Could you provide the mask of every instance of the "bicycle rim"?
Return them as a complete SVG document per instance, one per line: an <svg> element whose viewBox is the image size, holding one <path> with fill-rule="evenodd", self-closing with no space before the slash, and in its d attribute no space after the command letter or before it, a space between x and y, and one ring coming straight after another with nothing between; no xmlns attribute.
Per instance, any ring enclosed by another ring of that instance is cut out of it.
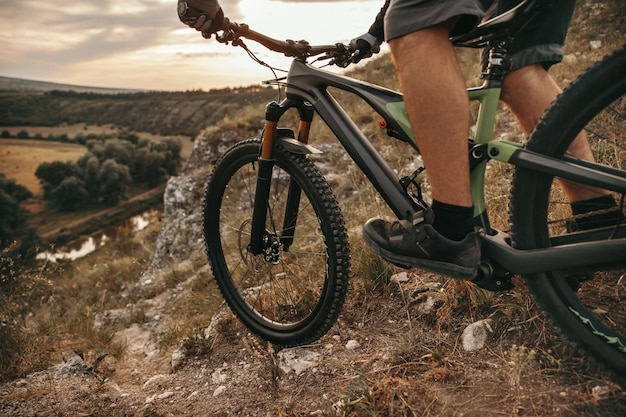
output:
<svg viewBox="0 0 626 417"><path fill-rule="evenodd" d="M618 373L626 373L626 256L610 264L589 270L552 271L525 278L528 286L538 303L564 333L580 347ZM597 162L616 170L616 174L626 178L626 81L623 76L626 65L626 48L591 69L560 96L537 127L528 144L528 149L556 157L569 156L567 149L580 130L585 132ZM553 246L557 236L566 236L569 242L608 239L626 239L626 220L618 224L619 210L625 215L624 208L619 206L625 196L612 192L618 207L606 208L581 215L574 215L558 179L519 168L514 178L511 207L514 241L519 248L530 249ZM593 232L577 230L577 225L585 223Z"/></svg>
<svg viewBox="0 0 626 417"><path fill-rule="evenodd" d="M260 147L260 141L251 140L236 145L216 164L207 189L204 218L205 238L209 257L216 280L229 306L248 328L263 339L284 346L310 343L325 334L336 319L345 298L349 267L349 253L347 235L341 214L328 186L319 173L304 156L288 154L276 151L271 190L267 210L265 254L253 255L248 251L257 177L257 163ZM290 181L295 181L301 189L294 242L283 242L283 224Z"/></svg>

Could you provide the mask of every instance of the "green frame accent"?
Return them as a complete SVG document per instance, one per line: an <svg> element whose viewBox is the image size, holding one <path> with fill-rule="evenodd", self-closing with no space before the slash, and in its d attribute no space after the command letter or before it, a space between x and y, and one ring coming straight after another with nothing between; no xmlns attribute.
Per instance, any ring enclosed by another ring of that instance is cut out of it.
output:
<svg viewBox="0 0 626 417"><path fill-rule="evenodd" d="M469 101L479 101L479 107L474 140L474 144L486 144L489 159L497 160L501 162L508 163L514 152L523 147L519 144L507 141L493 141L493 135L501 91L501 87L489 87L485 85L467 89ZM488 160L484 160L471 171L470 182L474 211L474 218L484 215L486 211L484 192L485 173ZM404 101L386 103L386 108L407 136L417 145L415 137L411 127Z"/></svg>
<svg viewBox="0 0 626 417"><path fill-rule="evenodd" d="M514 153L523 148L523 145L519 143L502 140L500 141L493 141L488 144L488 152L490 159L496 160L505 163L510 163L510 160Z"/></svg>
<svg viewBox="0 0 626 417"><path fill-rule="evenodd" d="M501 92L501 88L489 88L482 86L468 89L468 94L470 101L478 101L480 105L477 118L476 131L474 139L475 144L490 144L492 140L499 100ZM482 215L486 210L486 206L484 196L484 179L487 163L487 159L472 170L470 178L470 184L474 209L474 218Z"/></svg>
<svg viewBox="0 0 626 417"><path fill-rule="evenodd" d="M409 121L408 115L404 101L399 101L397 102L390 102L385 105L386 108L394 119L402 129L405 134L411 139L417 147L416 139Z"/></svg>

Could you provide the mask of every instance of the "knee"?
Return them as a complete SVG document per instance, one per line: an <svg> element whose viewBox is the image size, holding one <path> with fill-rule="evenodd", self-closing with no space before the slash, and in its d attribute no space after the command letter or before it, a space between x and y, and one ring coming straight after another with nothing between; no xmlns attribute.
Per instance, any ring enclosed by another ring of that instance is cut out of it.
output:
<svg viewBox="0 0 626 417"><path fill-rule="evenodd" d="M541 64L532 64L507 73L503 81L501 97L502 101L509 104L513 101L522 97L529 91L529 87L540 85L550 76Z"/></svg>

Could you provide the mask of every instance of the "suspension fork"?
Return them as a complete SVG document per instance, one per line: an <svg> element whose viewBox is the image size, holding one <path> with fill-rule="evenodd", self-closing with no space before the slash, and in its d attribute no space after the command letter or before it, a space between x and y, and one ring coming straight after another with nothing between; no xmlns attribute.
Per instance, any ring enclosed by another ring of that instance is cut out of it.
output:
<svg viewBox="0 0 626 417"><path fill-rule="evenodd" d="M253 255L257 255L261 254L264 248L265 227L271 182L272 171L274 164L273 154L278 122L281 114L279 103L271 102L266 106L265 123L262 138L261 152L258 161L259 167L251 227L251 234L249 250Z"/></svg>
<svg viewBox="0 0 626 417"><path fill-rule="evenodd" d="M268 207L269 196L271 187L272 171L275 164L273 156L278 122L283 113L290 107L297 107L300 117L298 132L298 141L306 144L309 139L310 126L314 115L314 107L309 103L297 103L289 102L282 106L275 102L267 104L265 118L265 126L263 131L261 151L258 161L259 167L251 228L251 234L249 250L254 256L268 250L267 235L265 226ZM280 239L285 251L293 243L301 193L301 188L294 179L290 178L283 224Z"/></svg>
<svg viewBox="0 0 626 417"><path fill-rule="evenodd" d="M281 241L283 244L284 250L288 250L293 242L295 231L301 193L301 188L293 178L290 178L290 182L289 186L282 232L281 235ZM308 102L298 107L300 119L299 123L297 140L302 143L307 144L309 140L310 129L314 114L314 107Z"/></svg>

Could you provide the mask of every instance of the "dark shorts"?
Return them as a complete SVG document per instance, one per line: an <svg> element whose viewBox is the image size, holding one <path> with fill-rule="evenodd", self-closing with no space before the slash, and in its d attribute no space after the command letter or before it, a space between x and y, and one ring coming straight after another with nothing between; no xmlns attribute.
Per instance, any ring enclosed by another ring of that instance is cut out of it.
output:
<svg viewBox="0 0 626 417"><path fill-rule="evenodd" d="M451 33L452 36L466 33L484 19L507 10L515 6L520 0L392 0L385 16L385 37L387 41L443 22L455 17L461 17ZM525 31L516 38L510 49L511 70L515 70L531 64L541 64L546 68L561 61L563 57L563 45L576 0L557 0L556 5L548 12L538 17L532 26L532 30ZM483 62L488 53L483 52Z"/></svg>

